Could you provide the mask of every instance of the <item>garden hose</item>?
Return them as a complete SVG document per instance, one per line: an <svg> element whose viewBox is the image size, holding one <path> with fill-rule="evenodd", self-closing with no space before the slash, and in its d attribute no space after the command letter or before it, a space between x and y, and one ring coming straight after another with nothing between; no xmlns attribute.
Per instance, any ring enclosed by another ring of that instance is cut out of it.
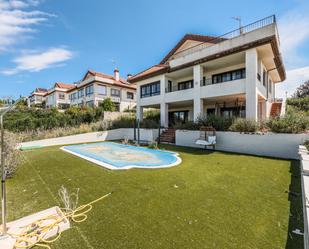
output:
<svg viewBox="0 0 309 249"><path fill-rule="evenodd" d="M97 199L86 204L82 205L77 208L73 210L61 209L62 213L61 217L58 215L50 215L36 221L24 227L23 228L21 233L16 234L12 233L7 233L13 237L17 239L13 248L19 249L23 248L28 249L34 246L37 246L43 248L51 249L49 244L54 242L60 238L61 234L60 228L60 224L65 218L70 219L75 223L79 223L83 222L88 219L87 213L91 211L93 207L92 205L97 202L107 197L113 193L109 193ZM50 230L57 228L57 233L54 238L48 239L43 238ZM47 222L52 220L52 222Z"/></svg>

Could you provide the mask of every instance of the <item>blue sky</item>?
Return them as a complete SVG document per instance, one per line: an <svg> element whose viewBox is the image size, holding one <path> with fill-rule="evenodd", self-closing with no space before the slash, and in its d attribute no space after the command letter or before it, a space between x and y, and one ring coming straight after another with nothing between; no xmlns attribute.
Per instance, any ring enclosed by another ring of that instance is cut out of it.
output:
<svg viewBox="0 0 309 249"><path fill-rule="evenodd" d="M111 1L93 0L0 0L0 97L11 96L27 95L36 87L50 88L55 81L70 83L80 80L86 71L90 69L112 74L115 65L119 68L121 76L125 76L129 73L136 73L154 64L159 63L166 53L187 33L194 33L208 35L220 35L237 28L238 24L230 17L241 16L244 25L270 15L276 14L278 21L282 49L288 76L287 81L278 88L278 95L283 96L285 91L292 93L301 82L309 78L309 0L288 0L231 1L181 0L174 1L164 0L149 1L137 0L115 0Z"/></svg>

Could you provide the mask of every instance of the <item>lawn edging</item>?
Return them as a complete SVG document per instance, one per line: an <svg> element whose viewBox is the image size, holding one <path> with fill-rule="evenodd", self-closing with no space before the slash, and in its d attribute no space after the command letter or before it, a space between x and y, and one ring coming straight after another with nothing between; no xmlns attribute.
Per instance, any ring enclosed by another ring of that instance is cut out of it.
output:
<svg viewBox="0 0 309 249"><path fill-rule="evenodd" d="M247 134L236 132L224 132L218 131L216 133L217 139L216 150L239 153L273 157L288 159L299 159L298 150L298 146L304 142L309 139L309 134L290 134L276 133L254 134ZM176 145L190 147L203 148L203 146L197 145L196 146L195 141L199 139L200 135L200 131L188 130L176 130Z"/></svg>
<svg viewBox="0 0 309 249"><path fill-rule="evenodd" d="M309 223L309 207L308 203L309 191L309 155L307 150L305 146L300 145L298 151L299 151L300 159L301 165L300 163L301 169L301 175L302 195L303 209L304 229L304 249L309 249L309 236L308 231Z"/></svg>

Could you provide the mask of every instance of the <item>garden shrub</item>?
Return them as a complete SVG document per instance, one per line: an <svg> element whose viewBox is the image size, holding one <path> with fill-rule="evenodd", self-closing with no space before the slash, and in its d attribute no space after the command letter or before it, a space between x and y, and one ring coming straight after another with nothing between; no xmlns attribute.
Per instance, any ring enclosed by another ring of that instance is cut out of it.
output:
<svg viewBox="0 0 309 249"><path fill-rule="evenodd" d="M202 126L211 127L215 128L217 131L227 131L232 124L234 119L235 118L224 117L213 115L208 115L207 117L205 116L199 116L197 122L200 127Z"/></svg>
<svg viewBox="0 0 309 249"><path fill-rule="evenodd" d="M116 107L114 103L112 102L111 98L107 98L105 99L101 102L99 103L99 107L104 111L114 112L116 109Z"/></svg>
<svg viewBox="0 0 309 249"><path fill-rule="evenodd" d="M229 128L230 131L239 132L256 132L259 128L259 124L255 120L251 120L243 118L239 118L235 119L231 126Z"/></svg>
<svg viewBox="0 0 309 249"><path fill-rule="evenodd" d="M309 128L309 116L307 115L303 112L294 112L290 111L289 113L288 111L284 117L278 117L270 119L266 122L266 126L268 127L270 131L277 133L299 133L306 132Z"/></svg>

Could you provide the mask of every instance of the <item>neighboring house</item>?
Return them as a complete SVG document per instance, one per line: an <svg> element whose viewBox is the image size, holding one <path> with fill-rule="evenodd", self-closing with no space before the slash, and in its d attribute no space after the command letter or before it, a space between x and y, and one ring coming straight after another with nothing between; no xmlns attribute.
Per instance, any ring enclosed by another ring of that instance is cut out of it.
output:
<svg viewBox="0 0 309 249"><path fill-rule="evenodd" d="M42 103L43 105L45 101L45 95L48 91L47 89L41 88L36 88L31 94L28 98L28 106L42 107Z"/></svg>
<svg viewBox="0 0 309 249"><path fill-rule="evenodd" d="M92 107L97 106L106 98L110 98L116 106L117 111L123 111L127 109L132 109L136 104L136 88L135 84L131 84L127 82L128 81L119 77L119 72L116 68L113 76L102 73L89 70L87 72L83 78L76 86L76 88L69 90L69 97L71 105L76 106L88 106Z"/></svg>
<svg viewBox="0 0 309 249"><path fill-rule="evenodd" d="M66 109L70 106L70 102L69 98L68 91L76 87L74 84L67 84L59 82L57 82L53 85L55 86L51 89L45 94L46 108L51 108Z"/></svg>
<svg viewBox="0 0 309 249"><path fill-rule="evenodd" d="M189 120L197 120L199 116L213 115L243 117L255 120L262 120L269 117L272 104L276 101L275 96L275 84L285 80L286 76L284 67L279 48L279 38L275 16L271 16L246 26L220 37L215 37L187 34L179 42L164 58L161 63L131 77L129 81L137 84L137 118L142 121L143 115L143 108L160 108L161 125L165 127L177 122L185 122Z"/></svg>

